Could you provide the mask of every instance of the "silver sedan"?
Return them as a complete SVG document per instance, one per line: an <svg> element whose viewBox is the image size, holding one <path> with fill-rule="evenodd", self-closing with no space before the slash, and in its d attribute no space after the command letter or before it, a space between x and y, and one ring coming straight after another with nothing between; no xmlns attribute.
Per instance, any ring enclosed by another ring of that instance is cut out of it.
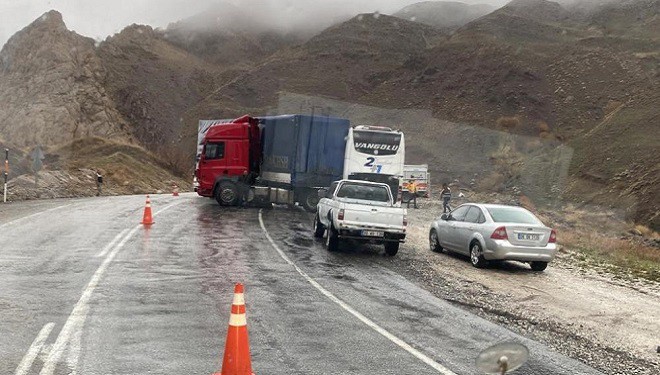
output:
<svg viewBox="0 0 660 375"><path fill-rule="evenodd" d="M450 251L468 255L473 266L481 268L485 266L489 260L512 260L530 263L531 267L534 271L542 271L546 269L548 263L554 259L557 250L555 230L547 227L531 212L521 207L489 204L471 204L463 204L448 214L444 214L432 222L429 234L430 249L437 252L442 251Z"/></svg>

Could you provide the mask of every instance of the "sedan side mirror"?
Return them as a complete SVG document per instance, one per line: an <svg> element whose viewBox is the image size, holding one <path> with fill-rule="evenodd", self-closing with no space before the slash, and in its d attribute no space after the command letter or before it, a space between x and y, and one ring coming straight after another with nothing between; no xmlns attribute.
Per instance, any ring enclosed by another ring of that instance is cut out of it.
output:
<svg viewBox="0 0 660 375"><path fill-rule="evenodd" d="M451 220L451 214L443 213L445 214L442 214L440 218L443 220L447 221Z"/></svg>
<svg viewBox="0 0 660 375"><path fill-rule="evenodd" d="M328 190L323 188L318 190L318 197L321 198L325 198L327 195Z"/></svg>

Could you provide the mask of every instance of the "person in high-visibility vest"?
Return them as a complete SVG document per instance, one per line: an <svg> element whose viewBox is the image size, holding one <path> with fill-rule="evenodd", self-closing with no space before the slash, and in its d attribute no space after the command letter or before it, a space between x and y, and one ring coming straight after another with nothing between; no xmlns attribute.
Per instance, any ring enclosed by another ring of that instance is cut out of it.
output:
<svg viewBox="0 0 660 375"><path fill-rule="evenodd" d="M414 204L414 208L416 209L418 208L416 198L417 198L418 186L417 182L413 179L410 179L407 185L407 188L410 194L411 194L411 198L408 200L407 207L410 208L411 199L412 200Z"/></svg>

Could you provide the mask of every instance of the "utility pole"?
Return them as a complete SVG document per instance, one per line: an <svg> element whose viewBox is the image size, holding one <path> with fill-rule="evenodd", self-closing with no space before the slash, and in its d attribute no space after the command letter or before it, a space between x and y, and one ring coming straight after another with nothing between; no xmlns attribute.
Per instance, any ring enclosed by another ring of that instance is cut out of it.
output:
<svg viewBox="0 0 660 375"><path fill-rule="evenodd" d="M5 149L5 161L4 182L4 186L3 203L6 203L7 199L7 182L9 170L9 162L8 157L9 153L9 149Z"/></svg>

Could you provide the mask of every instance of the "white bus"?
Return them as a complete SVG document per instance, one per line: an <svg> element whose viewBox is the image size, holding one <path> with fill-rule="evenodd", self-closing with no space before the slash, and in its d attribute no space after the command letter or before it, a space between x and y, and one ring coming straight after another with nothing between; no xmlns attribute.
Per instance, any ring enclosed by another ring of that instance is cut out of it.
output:
<svg viewBox="0 0 660 375"><path fill-rule="evenodd" d="M387 127L375 126L357 126L350 129L347 139L344 162L344 179L356 179L377 182L383 182L389 184L395 194L400 189L404 171L405 147L404 133Z"/></svg>

